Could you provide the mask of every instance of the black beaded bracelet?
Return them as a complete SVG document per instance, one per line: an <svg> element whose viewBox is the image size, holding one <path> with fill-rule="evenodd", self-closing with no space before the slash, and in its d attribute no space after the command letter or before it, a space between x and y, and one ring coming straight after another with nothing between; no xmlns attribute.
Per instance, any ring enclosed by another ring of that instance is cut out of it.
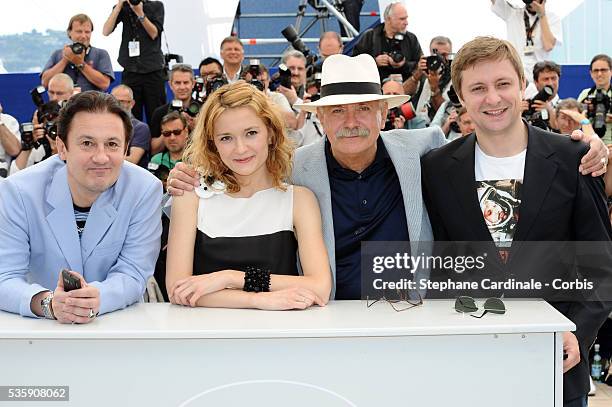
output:
<svg viewBox="0 0 612 407"><path fill-rule="evenodd" d="M245 268L244 273L244 285L243 290L247 292L268 292L270 284L270 275L271 273L269 269L262 269L255 267L250 266Z"/></svg>

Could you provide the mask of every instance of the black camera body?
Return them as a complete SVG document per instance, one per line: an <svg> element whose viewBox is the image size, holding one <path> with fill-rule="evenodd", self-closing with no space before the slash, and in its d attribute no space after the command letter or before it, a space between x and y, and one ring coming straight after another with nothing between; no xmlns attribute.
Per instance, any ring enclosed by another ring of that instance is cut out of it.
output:
<svg viewBox="0 0 612 407"><path fill-rule="evenodd" d="M135 6L141 3L143 1L141 0L128 0L131 5Z"/></svg>
<svg viewBox="0 0 612 407"><path fill-rule="evenodd" d="M225 85L229 83L225 77L226 76L220 75L218 75L207 79L206 84L206 93L207 97L220 88Z"/></svg>
<svg viewBox="0 0 612 407"><path fill-rule="evenodd" d="M444 57L438 53L437 49L433 49L432 55L426 57L426 66L428 72L440 72L442 68L444 68L446 64L446 61Z"/></svg>
<svg viewBox="0 0 612 407"><path fill-rule="evenodd" d="M86 46L83 44L79 42L74 42L69 46L71 50L75 55L79 55L86 51Z"/></svg>
<svg viewBox="0 0 612 407"><path fill-rule="evenodd" d="M250 59L249 62L248 70L247 72L251 75L251 79L249 83L257 88L258 90L263 91L265 87L263 82L256 78L261 74L260 63L259 59Z"/></svg>
<svg viewBox="0 0 612 407"><path fill-rule="evenodd" d="M20 124L21 142L22 150L27 151L34 149L32 148L37 148L40 144L35 140L33 135L34 127L33 123L29 122L25 122Z"/></svg>
<svg viewBox="0 0 612 407"><path fill-rule="evenodd" d="M200 110L201 104L194 100L192 100L188 106L184 107L182 101L178 99L173 99L170 104L168 108L168 114L175 111L181 113L185 112L191 117L196 117Z"/></svg>
<svg viewBox="0 0 612 407"><path fill-rule="evenodd" d="M541 113L535 110L534 102L537 101L546 102L550 100L554 97L554 90L550 85L546 85L532 98L528 100L529 104L529 109L528 109L522 113L523 118L528 122L533 125L542 129L547 130L548 126L547 122L541 117Z"/></svg>
<svg viewBox="0 0 612 407"><path fill-rule="evenodd" d="M278 72L274 75L270 84L270 90L275 91L280 85L286 88L291 89L291 73L288 67L281 63L278 67Z"/></svg>
<svg viewBox="0 0 612 407"><path fill-rule="evenodd" d="M449 103L447 105L446 110L449 115L452 108L456 111L460 109L462 105L453 85L452 84L447 92L447 95L449 99ZM461 133L458 122L454 122L450 124L450 130L456 133Z"/></svg>
<svg viewBox="0 0 612 407"><path fill-rule="evenodd" d="M395 63L401 62L404 58L401 47L401 44L404 38L404 34L398 33L390 40L391 50L388 55L390 56Z"/></svg>
<svg viewBox="0 0 612 407"><path fill-rule="evenodd" d="M606 124L606 115L608 112L612 112L612 104L608 95L601 89L597 89L595 93L588 96L587 99L590 103L587 106L587 116L591 122L596 133L599 137L603 137L605 134L607 129Z"/></svg>

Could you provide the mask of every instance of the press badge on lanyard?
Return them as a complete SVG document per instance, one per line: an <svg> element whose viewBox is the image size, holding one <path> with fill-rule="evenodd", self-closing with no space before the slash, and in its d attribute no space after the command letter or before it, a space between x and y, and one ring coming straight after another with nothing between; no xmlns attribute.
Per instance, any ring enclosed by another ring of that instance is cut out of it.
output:
<svg viewBox="0 0 612 407"><path fill-rule="evenodd" d="M128 43L129 58L130 57L136 57L140 56L140 46L139 41L133 40Z"/></svg>

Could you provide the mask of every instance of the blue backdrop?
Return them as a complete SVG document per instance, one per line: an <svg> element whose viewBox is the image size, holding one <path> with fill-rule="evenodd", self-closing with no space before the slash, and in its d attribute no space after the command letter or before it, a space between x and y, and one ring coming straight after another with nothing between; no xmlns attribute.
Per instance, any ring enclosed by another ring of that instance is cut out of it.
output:
<svg viewBox="0 0 612 407"><path fill-rule="evenodd" d="M2 104L4 113L14 116L20 123L31 121L32 115L35 109L30 96L29 91L40 84L39 74L25 73L21 74L0 74L0 103ZM562 68L562 74L560 83L559 94L561 98L576 97L582 89L591 87L593 84L589 74L589 67L584 65L564 65ZM121 72L115 72L116 79L111 85L111 87L121 83ZM167 89L168 96L171 97L170 89Z"/></svg>

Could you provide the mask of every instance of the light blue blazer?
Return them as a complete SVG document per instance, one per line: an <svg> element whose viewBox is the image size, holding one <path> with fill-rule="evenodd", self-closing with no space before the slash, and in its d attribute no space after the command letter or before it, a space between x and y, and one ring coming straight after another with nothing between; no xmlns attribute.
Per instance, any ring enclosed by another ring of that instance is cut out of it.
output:
<svg viewBox="0 0 612 407"><path fill-rule="evenodd" d="M433 235L428 215L422 198L420 168L420 157L433 149L442 146L446 141L440 127L430 127L425 129L413 130L391 130L380 134L396 171L401 187L406 215L408 230L411 241L420 242L433 241ZM324 148L325 138L314 143L297 149L295 156L292 177L292 182L296 185L306 186L316 195L321 210L323 237L328 254L333 277L332 282L331 300L335 295L335 242L330 187ZM427 251L431 248L421 246L412 248L417 252Z"/></svg>
<svg viewBox="0 0 612 407"><path fill-rule="evenodd" d="M148 278L153 274L160 247L162 186L159 180L142 168L127 162L123 164L120 175L116 183L98 197L91 208L81 240L78 235L65 163L57 155L19 172L0 183L0 309L25 316L35 317L30 308L31 298L39 292L56 289L60 269L66 268L80 273L89 284L100 290L100 314L127 307L142 298Z"/></svg>

